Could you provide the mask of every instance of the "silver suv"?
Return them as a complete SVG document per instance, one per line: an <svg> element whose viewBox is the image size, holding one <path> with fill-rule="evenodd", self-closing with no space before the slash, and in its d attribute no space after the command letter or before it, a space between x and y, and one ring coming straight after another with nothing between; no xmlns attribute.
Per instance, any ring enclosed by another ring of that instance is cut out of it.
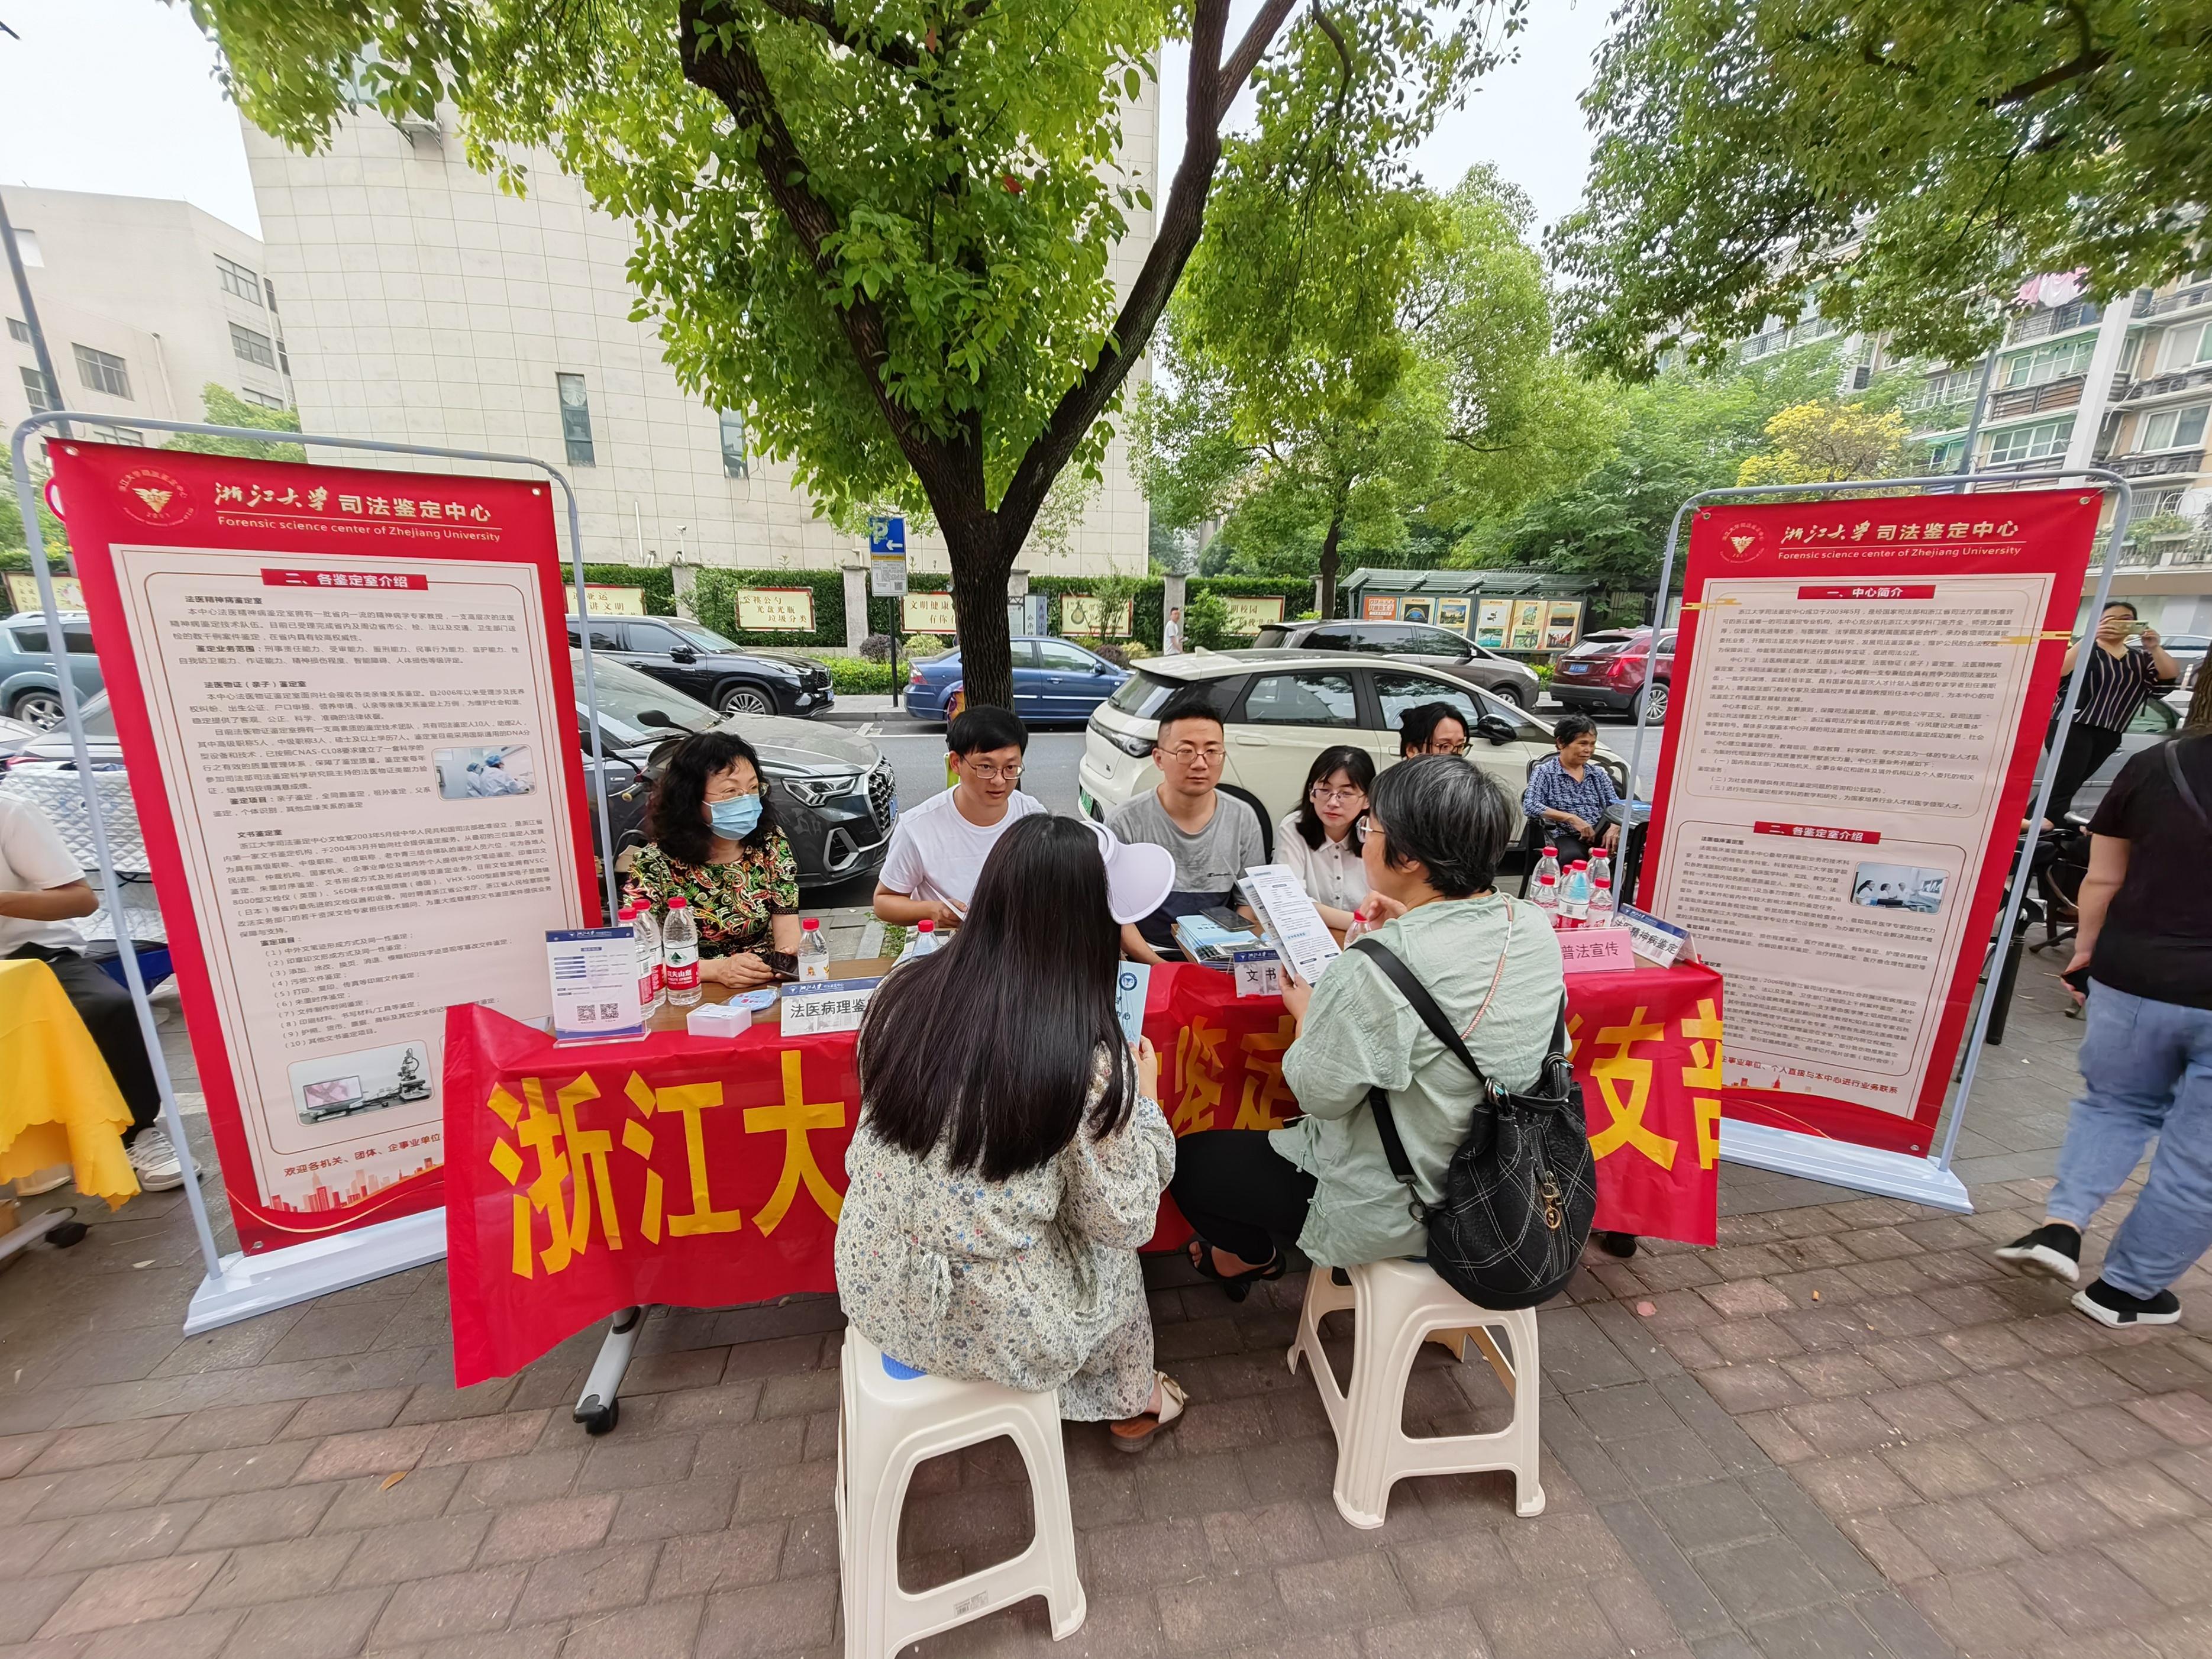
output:
<svg viewBox="0 0 2212 1659"><path fill-rule="evenodd" d="M1340 619L1267 624L1254 641L1254 648L1291 648L1305 651L1340 651L1393 657L1443 670L1455 679L1481 687L1526 710L1536 706L1540 693L1538 676L1527 665L1491 651L1447 629L1417 623Z"/></svg>

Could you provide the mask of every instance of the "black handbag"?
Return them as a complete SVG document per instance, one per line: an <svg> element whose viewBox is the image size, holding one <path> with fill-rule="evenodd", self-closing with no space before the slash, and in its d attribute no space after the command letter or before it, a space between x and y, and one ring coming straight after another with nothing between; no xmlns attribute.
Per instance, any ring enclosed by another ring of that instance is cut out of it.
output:
<svg viewBox="0 0 2212 1659"><path fill-rule="evenodd" d="M1475 1079L1487 1108L1476 1110L1468 1138L1449 1161L1441 1204L1424 1202L1383 1088L1371 1087L1368 1100L1393 1174L1409 1190L1409 1212L1426 1230L1429 1265L1457 1292L1484 1309L1510 1310L1534 1307L1559 1293L1574 1273L1593 1224L1597 1196L1581 1087L1567 1063L1565 997L1549 1049L1533 1091L1516 1094L1488 1080L1443 1012L1403 961L1372 937L1363 937L1348 947L1365 954L1386 975L1434 1035Z"/></svg>

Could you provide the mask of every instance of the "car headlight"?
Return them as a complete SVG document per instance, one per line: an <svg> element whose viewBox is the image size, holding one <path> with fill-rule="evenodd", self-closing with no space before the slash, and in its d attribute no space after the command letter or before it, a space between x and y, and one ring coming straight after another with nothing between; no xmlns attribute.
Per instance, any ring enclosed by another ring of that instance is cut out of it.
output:
<svg viewBox="0 0 2212 1659"><path fill-rule="evenodd" d="M861 777L854 775L839 778L780 778L775 781L799 803L811 806L819 805L833 799L857 793L862 786Z"/></svg>

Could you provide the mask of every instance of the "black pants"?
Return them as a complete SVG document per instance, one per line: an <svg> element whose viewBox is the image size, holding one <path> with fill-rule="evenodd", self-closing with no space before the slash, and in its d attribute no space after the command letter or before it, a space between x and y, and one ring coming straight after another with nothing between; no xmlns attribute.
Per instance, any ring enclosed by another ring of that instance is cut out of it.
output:
<svg viewBox="0 0 2212 1659"><path fill-rule="evenodd" d="M2045 814L2054 824L2062 823L2079 788L2118 748L2123 733L2116 730L2078 722L2070 725L2057 762L2055 778Z"/></svg>
<svg viewBox="0 0 2212 1659"><path fill-rule="evenodd" d="M1316 1187L1316 1178L1275 1152L1264 1130L1216 1130L1184 1137L1176 1143L1176 1172L1169 1188L1185 1218L1209 1243L1256 1265L1266 1262L1278 1249L1296 1243Z"/></svg>
<svg viewBox="0 0 2212 1659"><path fill-rule="evenodd" d="M132 1124L123 1138L126 1146L159 1115L160 1096L129 991L79 952L27 944L11 953L11 959L33 958L47 963L90 1034L131 1114Z"/></svg>

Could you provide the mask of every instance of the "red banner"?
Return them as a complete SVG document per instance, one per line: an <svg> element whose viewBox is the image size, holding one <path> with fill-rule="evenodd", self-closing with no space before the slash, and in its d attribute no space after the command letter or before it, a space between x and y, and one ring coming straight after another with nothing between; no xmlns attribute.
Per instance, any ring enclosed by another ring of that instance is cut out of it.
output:
<svg viewBox="0 0 2212 1659"><path fill-rule="evenodd" d="M1700 507L1693 520L1640 903L1679 926L1730 984L1730 1036L1723 1098L1729 1117L1910 1155L1929 1152L2014 856L2100 511L2098 490L2076 489Z"/></svg>
<svg viewBox="0 0 2212 1659"><path fill-rule="evenodd" d="M447 1006L471 997L528 1018L550 1012L543 932L598 921L558 559L548 483L325 466L55 440L48 445L178 977L186 1022L241 1248L252 1254L440 1206L444 1119L437 1097Z"/></svg>
<svg viewBox="0 0 2212 1659"><path fill-rule="evenodd" d="M766 1023L732 1042L662 1033L638 1042L558 1045L535 1030L471 1004L450 1009L446 1044L448 1270L457 1386L511 1373L592 1322L635 1304L716 1307L835 1288L831 1249L860 1093L851 1035L789 1038ZM1568 981L1575 1068L1583 1082L1600 1184L1599 1226L1711 1244L1716 1225L1721 980L1710 969L1686 967L1576 976ZM1145 1028L1161 1056L1161 1104L1179 1135L1215 1128L1275 1128L1297 1110L1280 1073L1294 1025L1276 998L1236 999L1228 976L1207 969L1172 965L1152 974ZM1165 1199L1154 1248L1175 1248L1188 1233Z"/></svg>

